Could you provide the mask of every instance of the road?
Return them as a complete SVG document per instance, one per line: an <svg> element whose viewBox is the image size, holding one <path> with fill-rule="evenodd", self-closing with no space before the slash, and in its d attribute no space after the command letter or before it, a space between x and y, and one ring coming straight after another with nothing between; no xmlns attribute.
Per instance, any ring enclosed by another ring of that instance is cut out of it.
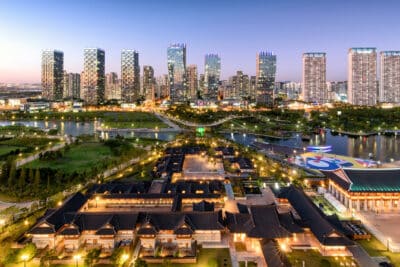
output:
<svg viewBox="0 0 400 267"><path fill-rule="evenodd" d="M372 259L369 255L360 245L356 244L355 246L352 246L348 248L353 255L354 258L357 262L359 266L366 267L379 267L379 264Z"/></svg>

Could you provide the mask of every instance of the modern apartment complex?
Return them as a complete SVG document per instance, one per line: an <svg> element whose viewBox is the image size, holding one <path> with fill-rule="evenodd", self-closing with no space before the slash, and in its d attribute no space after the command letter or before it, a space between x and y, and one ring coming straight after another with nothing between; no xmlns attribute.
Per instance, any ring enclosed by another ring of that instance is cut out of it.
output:
<svg viewBox="0 0 400 267"><path fill-rule="evenodd" d="M379 101L381 102L400 103L400 51L381 51L380 54L380 73L379 96Z"/></svg>
<svg viewBox="0 0 400 267"><path fill-rule="evenodd" d="M64 56L63 52L55 50L46 50L42 52L42 72L41 76L42 90L42 98L54 101L55 100L61 100L63 97L63 79L64 73L63 75L64 65Z"/></svg>
<svg viewBox="0 0 400 267"><path fill-rule="evenodd" d="M326 54L318 52L319 53L313 52L309 53L303 53L303 67L302 84L303 88L302 93L302 99L307 102L324 103L328 101L326 86Z"/></svg>
<svg viewBox="0 0 400 267"><path fill-rule="evenodd" d="M140 93L140 75L139 56L138 52L134 50L122 50L121 55L121 95L122 101L128 103L132 103L136 101L139 97Z"/></svg>
<svg viewBox="0 0 400 267"><path fill-rule="evenodd" d="M156 82L154 76L154 70L152 66L144 66L143 69L143 96L144 94L146 100L154 101L155 96L155 92Z"/></svg>
<svg viewBox="0 0 400 267"><path fill-rule="evenodd" d="M187 68L187 79L189 95L191 99L195 99L197 98L198 86L198 76L197 65L189 65Z"/></svg>
<svg viewBox="0 0 400 267"><path fill-rule="evenodd" d="M105 91L105 54L104 50L97 48L85 48L84 51L84 69L83 74L81 77L81 99L83 99L86 104L92 105L96 105L104 101Z"/></svg>
<svg viewBox="0 0 400 267"><path fill-rule="evenodd" d="M377 96L377 57L376 48L350 48L348 52L348 102L354 105L362 105L371 106L376 104Z"/></svg>

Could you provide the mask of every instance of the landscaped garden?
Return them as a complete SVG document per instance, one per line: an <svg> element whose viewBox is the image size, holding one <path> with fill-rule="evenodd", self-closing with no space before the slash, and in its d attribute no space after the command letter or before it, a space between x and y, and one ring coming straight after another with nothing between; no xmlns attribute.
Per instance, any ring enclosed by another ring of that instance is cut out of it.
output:
<svg viewBox="0 0 400 267"><path fill-rule="evenodd" d="M286 253L287 258L293 267L300 267L304 266L311 267L331 267L352 266L357 266L356 262L350 257L330 257L322 256L319 252L312 250L301 251L299 250L295 250L289 253Z"/></svg>
<svg viewBox="0 0 400 267"><path fill-rule="evenodd" d="M190 267L232 267L229 249L225 248L217 249L216 248L212 249L205 249L201 248L198 253L197 263L193 264L183 264L171 263L167 261L162 264L148 264L149 267L164 266L169 266Z"/></svg>
<svg viewBox="0 0 400 267"><path fill-rule="evenodd" d="M142 156L145 152L143 149L135 147L132 143L121 138L117 138L102 142L88 141L78 141L59 150L55 151L50 151L40 154L39 158L18 168L12 160L8 160L4 163L2 168L0 193L6 194L23 199L45 197L66 189L72 186L80 183L84 183L96 177L102 180L100 173L105 170L113 167L129 159ZM12 143L13 139L7 141ZM31 186L27 187L28 183Z"/></svg>
<svg viewBox="0 0 400 267"><path fill-rule="evenodd" d="M369 240L365 239L366 240L359 240L357 241L367 252L370 256L375 257L386 257L397 267L400 262L400 253L393 253L389 251L388 250L386 245L382 244L379 240L372 236Z"/></svg>

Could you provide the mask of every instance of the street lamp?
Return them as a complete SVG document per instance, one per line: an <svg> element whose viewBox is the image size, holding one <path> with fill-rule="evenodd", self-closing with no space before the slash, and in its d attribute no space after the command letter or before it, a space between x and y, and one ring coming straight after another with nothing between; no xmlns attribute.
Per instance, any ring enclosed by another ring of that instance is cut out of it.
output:
<svg viewBox="0 0 400 267"><path fill-rule="evenodd" d="M97 209L99 198L99 196L96 196L95 199L96 202L96 206L95 206Z"/></svg>
<svg viewBox="0 0 400 267"><path fill-rule="evenodd" d="M28 255L27 254L23 254L21 257L21 258L24 263L24 267L26 267L26 263L28 259Z"/></svg>
<svg viewBox="0 0 400 267"><path fill-rule="evenodd" d="M126 262L128 260L129 256L128 254L124 253L121 257L121 262L122 264Z"/></svg>
<svg viewBox="0 0 400 267"><path fill-rule="evenodd" d="M76 267L78 267L78 263L81 258L81 255L77 254L72 257L74 258L76 265Z"/></svg>

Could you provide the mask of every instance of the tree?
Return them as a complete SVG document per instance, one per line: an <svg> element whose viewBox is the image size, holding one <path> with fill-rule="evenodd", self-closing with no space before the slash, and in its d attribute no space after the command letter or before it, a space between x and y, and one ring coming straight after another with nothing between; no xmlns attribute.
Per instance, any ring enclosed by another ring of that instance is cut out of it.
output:
<svg viewBox="0 0 400 267"><path fill-rule="evenodd" d="M8 186L11 187L12 187L15 181L16 175L16 167L14 163L12 163L11 166L8 179Z"/></svg>
<svg viewBox="0 0 400 267"><path fill-rule="evenodd" d="M37 192L39 192L41 177L40 173L40 169L38 167L35 171L34 182L34 190Z"/></svg>
<svg viewBox="0 0 400 267"><path fill-rule="evenodd" d="M89 267L98 259L101 252L101 250L96 248L91 250L87 253L87 254L85 258L85 265L89 266Z"/></svg>
<svg viewBox="0 0 400 267"><path fill-rule="evenodd" d="M146 262L147 261L145 261L141 259L137 259L135 262L134 267L146 267L148 266Z"/></svg>
<svg viewBox="0 0 400 267"><path fill-rule="evenodd" d="M28 177L29 179L29 183L32 184L34 180L34 172L32 168L30 170L29 168L29 173Z"/></svg>
<svg viewBox="0 0 400 267"><path fill-rule="evenodd" d="M26 169L24 168L22 168L20 172L20 174L17 185L20 190L22 190L24 188L26 181Z"/></svg>

